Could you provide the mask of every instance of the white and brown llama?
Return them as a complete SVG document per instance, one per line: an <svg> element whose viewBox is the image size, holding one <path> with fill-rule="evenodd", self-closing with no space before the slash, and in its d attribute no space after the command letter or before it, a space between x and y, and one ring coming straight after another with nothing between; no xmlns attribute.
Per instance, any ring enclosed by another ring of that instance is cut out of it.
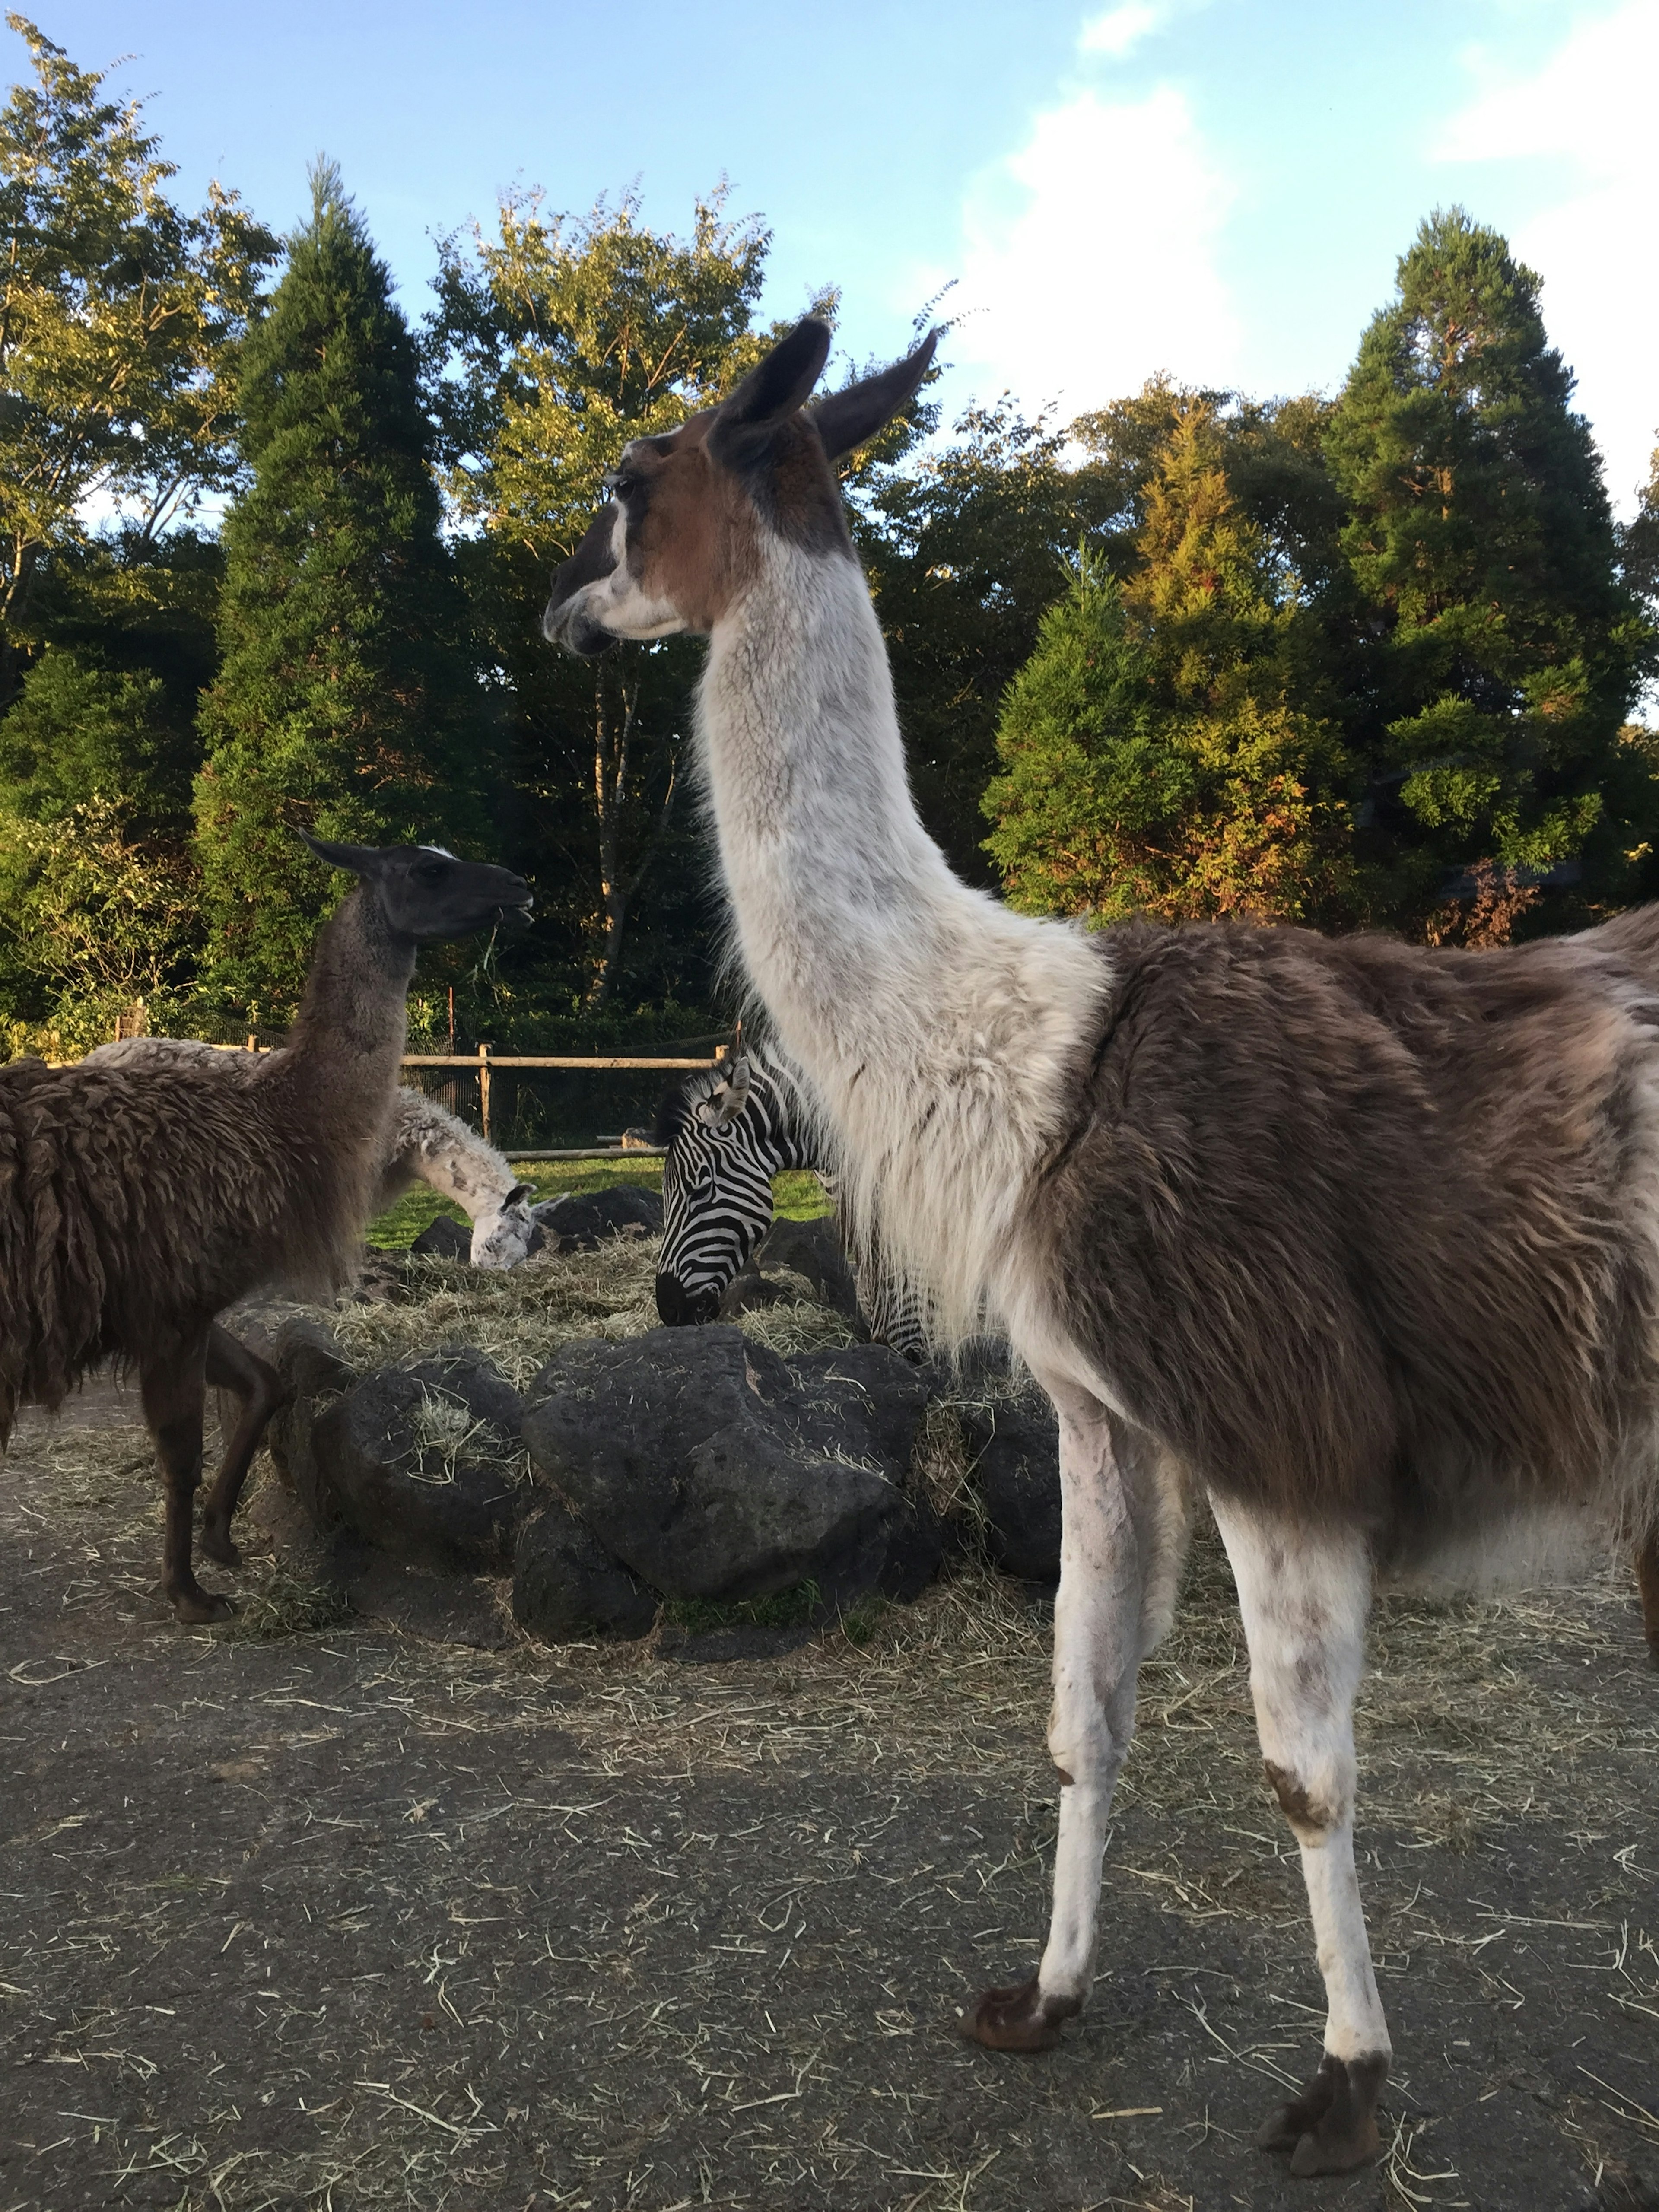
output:
<svg viewBox="0 0 1659 2212"><path fill-rule="evenodd" d="M1344 2170L1374 2156L1389 2048L1354 1869L1352 1705L1375 1577L1534 1575L1659 1519L1659 909L1634 912L1580 938L1474 954L1229 925L1082 930L1020 917L954 879L909 798L886 655L831 467L908 403L934 346L806 409L830 336L808 318L715 409L625 448L601 513L552 587L546 635L577 653L690 630L711 641L700 694L701 748L742 957L781 1040L823 1100L854 1208L870 1216L950 1331L1000 1321L1059 1409L1065 1521L1049 1741L1061 1789L1052 1925L1036 1977L981 1997L966 2031L993 2048L1043 2049L1089 1992L1107 1811L1132 1730L1138 1665L1169 1623L1194 1498L1214 1513L1237 1581L1266 1771L1298 1841L1328 2007L1321 2066L1259 2135L1301 2174Z"/></svg>

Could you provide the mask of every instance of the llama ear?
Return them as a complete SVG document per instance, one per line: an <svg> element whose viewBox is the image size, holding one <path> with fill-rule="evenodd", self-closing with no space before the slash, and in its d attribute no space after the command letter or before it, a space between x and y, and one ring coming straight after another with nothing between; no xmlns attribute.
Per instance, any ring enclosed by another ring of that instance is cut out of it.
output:
<svg viewBox="0 0 1659 2212"><path fill-rule="evenodd" d="M833 460L850 452L874 435L911 400L932 366L940 333L936 328L910 356L879 373L823 398L809 414L821 437L828 457Z"/></svg>
<svg viewBox="0 0 1659 2212"><path fill-rule="evenodd" d="M503 1209L514 1206L525 1206L537 1197L537 1187L525 1182L515 1183L502 1201Z"/></svg>
<svg viewBox="0 0 1659 2212"><path fill-rule="evenodd" d="M832 341L829 325L817 316L805 317L738 386L716 412L707 437L706 450L725 465L737 465L750 457L758 437L802 407L822 372Z"/></svg>
<svg viewBox="0 0 1659 2212"><path fill-rule="evenodd" d="M380 848L319 840L301 830L296 833L314 855L329 866L349 871L361 878L379 874L383 856Z"/></svg>

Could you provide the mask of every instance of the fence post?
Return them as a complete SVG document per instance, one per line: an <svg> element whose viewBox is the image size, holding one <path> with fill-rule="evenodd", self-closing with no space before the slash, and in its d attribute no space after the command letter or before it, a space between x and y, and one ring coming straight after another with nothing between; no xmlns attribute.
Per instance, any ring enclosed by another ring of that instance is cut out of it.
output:
<svg viewBox="0 0 1659 2212"><path fill-rule="evenodd" d="M482 1043L478 1047L481 1122L483 1137L488 1143L490 1134L490 1070L489 1063L489 1045Z"/></svg>

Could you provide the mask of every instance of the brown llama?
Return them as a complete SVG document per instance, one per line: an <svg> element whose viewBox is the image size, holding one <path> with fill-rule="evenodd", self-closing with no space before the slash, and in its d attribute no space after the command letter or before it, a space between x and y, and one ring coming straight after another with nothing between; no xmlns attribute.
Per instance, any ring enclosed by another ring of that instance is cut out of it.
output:
<svg viewBox="0 0 1659 2212"><path fill-rule="evenodd" d="M934 347L806 408L830 335L807 318L717 407L625 448L599 518L554 581L544 629L575 653L690 630L710 638L698 705L701 750L742 960L785 1049L808 1076L842 1161L844 1193L951 1333L1000 1322L1060 1414L1064 1525L1049 1745L1060 1777L1060 1819L1050 1937L1033 1978L981 1996L966 2030L995 2049L1045 2049L1089 1992L1108 1807L1132 1729L1138 1667L1170 1621L1194 1500L1213 1513L1237 1581L1266 1771L1299 1844L1328 2008L1320 2068L1260 2133L1301 2174L1346 2170L1377 2154L1376 2100L1391 2056L1354 1870L1352 1705L1374 1578L1527 1576L1585 1556L1620 1532L1644 1540L1659 1519L1659 908L1632 913L1579 938L1473 953L1229 924L1084 930L1018 915L955 880L912 805L884 642L849 536L833 465L909 402Z"/></svg>
<svg viewBox="0 0 1659 2212"><path fill-rule="evenodd" d="M360 878L319 936L290 1044L231 1087L189 1060L140 1068L89 1063L55 1069L29 1059L0 1068L0 1446L22 1401L56 1408L84 1375L106 1358L137 1367L143 1409L166 1484L165 1588L180 1621L208 1623L229 1614L228 1601L202 1589L191 1568L191 1505L201 1479L204 1382L222 1383L241 1395L245 1407L204 1515L204 1547L234 1561L228 1524L242 1474L279 1387L274 1372L215 1325L215 1316L251 1291L277 1283L326 1293L345 1279L380 1180L405 1037L407 993L419 945L528 917L528 887L504 868L461 861L436 848L363 848L307 841L319 858Z"/></svg>

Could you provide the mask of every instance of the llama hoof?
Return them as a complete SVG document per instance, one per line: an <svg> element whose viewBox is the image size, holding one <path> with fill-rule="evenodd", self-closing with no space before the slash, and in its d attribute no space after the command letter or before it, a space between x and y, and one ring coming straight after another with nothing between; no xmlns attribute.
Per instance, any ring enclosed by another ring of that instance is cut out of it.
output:
<svg viewBox="0 0 1659 2212"><path fill-rule="evenodd" d="M199 1535L199 1548L208 1557L229 1569L240 1569L243 1557L227 1528L222 1529L204 1522Z"/></svg>
<svg viewBox="0 0 1659 2212"><path fill-rule="evenodd" d="M1381 2055L1346 2061L1325 2056L1317 2072L1298 2095L1278 2108L1261 2127L1255 2139L1258 2148L1291 2152L1291 2172L1300 2178L1346 2172L1376 2160L1382 2148L1376 2118L1376 2101L1388 2071L1388 2058Z"/></svg>
<svg viewBox="0 0 1659 2212"><path fill-rule="evenodd" d="M965 2015L958 2025L963 2037L994 2050L1032 2053L1050 2050L1060 2042L1061 2022L1081 2010L1080 1999L1056 1996L1043 1998L1035 1974L1026 1984L1015 1987L985 1991L970 2014Z"/></svg>
<svg viewBox="0 0 1659 2212"><path fill-rule="evenodd" d="M233 1617L236 1609L228 1598L205 1591L198 1586L191 1590L175 1595L173 1601L176 1620L186 1625L207 1625L221 1622Z"/></svg>

